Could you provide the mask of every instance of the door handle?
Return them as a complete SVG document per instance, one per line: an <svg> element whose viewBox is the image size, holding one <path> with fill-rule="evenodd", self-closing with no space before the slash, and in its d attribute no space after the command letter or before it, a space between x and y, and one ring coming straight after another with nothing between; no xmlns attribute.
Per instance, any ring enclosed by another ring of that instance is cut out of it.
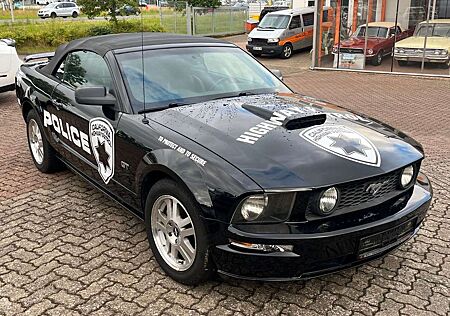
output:
<svg viewBox="0 0 450 316"><path fill-rule="evenodd" d="M64 103L62 103L60 99L52 99L52 103L55 107L58 111L59 110L64 107Z"/></svg>

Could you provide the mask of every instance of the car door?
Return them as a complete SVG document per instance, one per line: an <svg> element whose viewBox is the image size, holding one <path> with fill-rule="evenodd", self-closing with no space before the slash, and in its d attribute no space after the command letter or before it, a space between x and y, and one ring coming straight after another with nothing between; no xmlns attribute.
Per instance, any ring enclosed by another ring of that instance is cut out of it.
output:
<svg viewBox="0 0 450 316"><path fill-rule="evenodd" d="M57 5L54 9L55 12L58 17L59 15L59 17L64 15L64 10L63 3L61 3Z"/></svg>
<svg viewBox="0 0 450 316"><path fill-rule="evenodd" d="M301 37L302 30L301 21L300 15L293 15L291 19L288 29L286 32L287 36L286 37L286 41L292 43L294 50L301 48L302 48Z"/></svg>
<svg viewBox="0 0 450 316"><path fill-rule="evenodd" d="M71 3L65 3L64 6L64 15L67 16L71 16L72 11L73 7L72 8L73 4Z"/></svg>
<svg viewBox="0 0 450 316"><path fill-rule="evenodd" d="M122 197L125 201L134 198L133 192L127 190L115 176L115 172L122 158L121 143L116 143L116 135L118 123L122 113L120 101L118 98L115 106L103 106L92 104L79 104L75 99L75 92L77 88L93 86L106 88L111 94L115 95L116 88L108 65L105 59L96 53L88 51L75 51L68 54L65 59L64 68L59 70L62 74L62 81L55 89L52 95L52 102L58 110L62 123L61 131L65 131L66 137L60 137L65 149L64 158L76 169L98 185L110 192Z"/></svg>
<svg viewBox="0 0 450 316"><path fill-rule="evenodd" d="M302 47L311 47L313 44L313 38L314 18L314 13L306 13L302 15L303 34L303 38L302 40L303 44Z"/></svg>

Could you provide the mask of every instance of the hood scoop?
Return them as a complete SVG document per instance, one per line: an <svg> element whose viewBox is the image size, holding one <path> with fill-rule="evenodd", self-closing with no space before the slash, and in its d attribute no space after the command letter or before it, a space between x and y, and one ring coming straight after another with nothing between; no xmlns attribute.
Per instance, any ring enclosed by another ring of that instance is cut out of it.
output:
<svg viewBox="0 0 450 316"><path fill-rule="evenodd" d="M299 116L286 118L283 123L282 126L288 130L295 130L310 127L312 126L324 124L326 120L326 114L313 114L315 115L303 116Z"/></svg>
<svg viewBox="0 0 450 316"><path fill-rule="evenodd" d="M310 127L312 126L324 124L326 120L326 114L321 113L319 114L299 114L294 116L286 117L282 124L283 127L288 130L295 130ZM267 109L247 104L243 104L242 107L248 111L266 120L270 120L274 116L274 112Z"/></svg>

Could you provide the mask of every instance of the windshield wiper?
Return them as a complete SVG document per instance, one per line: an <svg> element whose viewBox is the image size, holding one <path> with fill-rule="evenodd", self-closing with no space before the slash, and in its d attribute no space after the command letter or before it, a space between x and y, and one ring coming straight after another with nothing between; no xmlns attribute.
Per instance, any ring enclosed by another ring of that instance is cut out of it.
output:
<svg viewBox="0 0 450 316"><path fill-rule="evenodd" d="M249 96L261 94L262 93L245 92L241 92L238 94L232 95L228 95L217 97L210 100L217 100L231 98L246 96Z"/></svg>
<svg viewBox="0 0 450 316"><path fill-rule="evenodd" d="M161 106L157 107L152 107L148 108L138 111L138 114L148 113L150 112L154 112L180 106L189 105L190 103L175 102L171 102L171 103Z"/></svg>

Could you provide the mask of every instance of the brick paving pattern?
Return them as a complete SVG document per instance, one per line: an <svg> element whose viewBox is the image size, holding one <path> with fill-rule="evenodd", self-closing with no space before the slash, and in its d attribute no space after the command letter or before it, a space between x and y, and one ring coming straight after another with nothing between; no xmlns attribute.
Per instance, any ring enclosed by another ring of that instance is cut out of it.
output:
<svg viewBox="0 0 450 316"><path fill-rule="evenodd" d="M284 283L265 283L218 279L196 287L183 286L166 277L155 261L149 249L143 224L77 176L67 171L51 175L40 174L33 165L27 146L25 128L13 93L0 94L0 315L151 315L155 314L184 315L206 314L215 315L376 315L449 315L450 311L450 156L450 80L432 80L397 77L392 76L310 71L305 70L286 76L286 82L297 91L332 101L369 114L409 133L424 145L427 155L423 168L429 175L434 185L435 197L424 225L417 236L390 255L366 265L335 274L307 281Z"/></svg>

